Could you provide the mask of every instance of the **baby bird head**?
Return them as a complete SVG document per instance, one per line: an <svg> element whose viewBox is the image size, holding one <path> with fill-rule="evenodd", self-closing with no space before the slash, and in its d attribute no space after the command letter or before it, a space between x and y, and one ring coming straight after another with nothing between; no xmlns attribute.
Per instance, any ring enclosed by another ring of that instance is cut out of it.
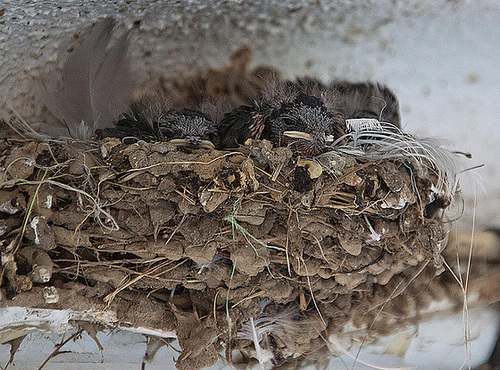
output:
<svg viewBox="0 0 500 370"><path fill-rule="evenodd" d="M175 111L170 111L159 119L158 124L158 130L163 139L171 142L178 146L198 147L208 149L215 149L214 143L216 140L217 131L212 120L200 112L186 109Z"/></svg>
<svg viewBox="0 0 500 370"><path fill-rule="evenodd" d="M160 99L145 98L133 104L128 112L122 115L114 127L109 128L98 133L97 137L116 137L125 140L164 141L169 141L178 146L196 148L214 149L217 138L217 131L213 120L202 112L188 109L173 110L168 102Z"/></svg>
<svg viewBox="0 0 500 370"><path fill-rule="evenodd" d="M315 156L328 151L330 146L343 134L341 118L328 110L320 99L300 92L293 101L280 104L280 108L273 113L270 118L271 124L269 125L272 135L284 143L290 145L292 149L308 156Z"/></svg>

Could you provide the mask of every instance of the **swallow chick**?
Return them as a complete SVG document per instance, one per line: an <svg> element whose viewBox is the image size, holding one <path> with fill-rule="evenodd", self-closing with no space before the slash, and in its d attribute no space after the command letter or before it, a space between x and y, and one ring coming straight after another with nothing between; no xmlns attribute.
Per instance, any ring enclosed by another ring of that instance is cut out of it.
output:
<svg viewBox="0 0 500 370"><path fill-rule="evenodd" d="M220 125L219 134L222 148L231 148L244 143L249 139L266 139L271 141L276 145L288 145L295 151L308 156L315 156L327 151L333 143L344 135L344 124L332 105L333 100L326 94L312 95L307 93L315 93L314 89L299 88L293 84L286 83L276 88L270 89L254 100L252 104L242 106L225 115Z"/></svg>
<svg viewBox="0 0 500 370"><path fill-rule="evenodd" d="M399 111L399 103L395 95L388 87L378 83L364 82L366 83L352 83L343 81L330 84L327 88L332 90L337 95L338 103L338 108L345 119L355 119L364 118L375 119L383 123L389 123L401 129L401 123Z"/></svg>
<svg viewBox="0 0 500 370"><path fill-rule="evenodd" d="M142 99L137 102L132 104L128 112L122 115L117 121L115 126L98 132L96 132L98 138L109 137L116 137L128 141L132 140L157 141L167 141L172 143L179 147L214 149L217 142L217 131L215 123L208 115L201 111L184 108L185 109L173 109L167 99L152 97Z"/></svg>

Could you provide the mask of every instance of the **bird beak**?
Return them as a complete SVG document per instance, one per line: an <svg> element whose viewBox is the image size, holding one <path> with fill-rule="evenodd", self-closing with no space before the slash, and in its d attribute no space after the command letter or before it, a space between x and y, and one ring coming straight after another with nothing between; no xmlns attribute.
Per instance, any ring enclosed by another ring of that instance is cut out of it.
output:
<svg viewBox="0 0 500 370"><path fill-rule="evenodd" d="M313 139L311 135L310 134L298 131L284 131L283 134L284 136L292 138L308 140L309 141L313 141Z"/></svg>
<svg viewBox="0 0 500 370"><path fill-rule="evenodd" d="M215 149L215 147L213 143L207 140L201 140L197 143L193 143L192 141L184 139L173 139L169 141L169 142L177 146L186 146L193 145L198 146L205 149Z"/></svg>
<svg viewBox="0 0 500 370"><path fill-rule="evenodd" d="M206 140L201 140L199 145L201 148L208 149L212 150L215 149L215 148L214 144L210 141Z"/></svg>
<svg viewBox="0 0 500 370"><path fill-rule="evenodd" d="M169 141L169 142L177 146L187 146L192 143L191 142L185 139L173 139Z"/></svg>

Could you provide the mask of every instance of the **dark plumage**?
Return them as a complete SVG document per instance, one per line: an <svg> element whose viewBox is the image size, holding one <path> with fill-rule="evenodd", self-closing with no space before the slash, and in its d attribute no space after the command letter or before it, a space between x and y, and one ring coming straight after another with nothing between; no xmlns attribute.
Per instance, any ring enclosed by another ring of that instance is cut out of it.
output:
<svg viewBox="0 0 500 370"><path fill-rule="evenodd" d="M123 139L128 138L147 141L169 141L180 146L186 146L208 148L214 149L217 137L217 131L214 123L208 116L201 112L188 109L172 109L169 103L164 100L156 98L145 98L133 104L128 112L121 116L114 127L103 130L97 133L99 137L115 137Z"/></svg>
<svg viewBox="0 0 500 370"><path fill-rule="evenodd" d="M307 94L306 90L292 84L285 84L275 89L271 89L259 97L250 105L242 106L227 114L222 121L219 132L222 147L228 148L243 144L249 139L267 139L278 145L290 145L295 150L306 155L318 155L328 150L328 146L344 134L344 126L339 116L333 110L327 109L331 101L323 96L315 96Z"/></svg>
<svg viewBox="0 0 500 370"><path fill-rule="evenodd" d="M334 91L338 98L338 108L345 119L368 118L376 119L383 123L391 123L400 129L401 126L398 100L389 88L381 84L368 82L364 83L335 82L326 87Z"/></svg>

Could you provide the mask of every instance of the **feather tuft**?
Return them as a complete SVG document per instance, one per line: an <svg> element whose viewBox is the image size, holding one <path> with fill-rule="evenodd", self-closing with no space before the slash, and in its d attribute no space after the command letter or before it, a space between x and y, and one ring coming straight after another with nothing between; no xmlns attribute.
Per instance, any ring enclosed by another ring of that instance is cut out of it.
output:
<svg viewBox="0 0 500 370"><path fill-rule="evenodd" d="M379 160L390 159L409 160L416 171L431 171L436 175L437 179L436 189L438 193L450 196L455 193L458 185L457 176L462 171L460 157L444 147L440 141L432 138L417 138L388 123L382 123L373 119L360 119L358 120L348 120L348 133L339 138L331 144L331 150L369 160Z"/></svg>
<svg viewBox="0 0 500 370"><path fill-rule="evenodd" d="M297 333L299 330L297 323L292 319L298 312L294 309L288 308L277 314L271 316L270 314L262 313L255 318L251 318L241 326L236 335L236 339L243 340L249 340L254 343L255 351L255 355L261 366L262 369L265 364L274 358L272 351L261 347L260 342L267 339L268 335L273 334L281 338L292 333Z"/></svg>

